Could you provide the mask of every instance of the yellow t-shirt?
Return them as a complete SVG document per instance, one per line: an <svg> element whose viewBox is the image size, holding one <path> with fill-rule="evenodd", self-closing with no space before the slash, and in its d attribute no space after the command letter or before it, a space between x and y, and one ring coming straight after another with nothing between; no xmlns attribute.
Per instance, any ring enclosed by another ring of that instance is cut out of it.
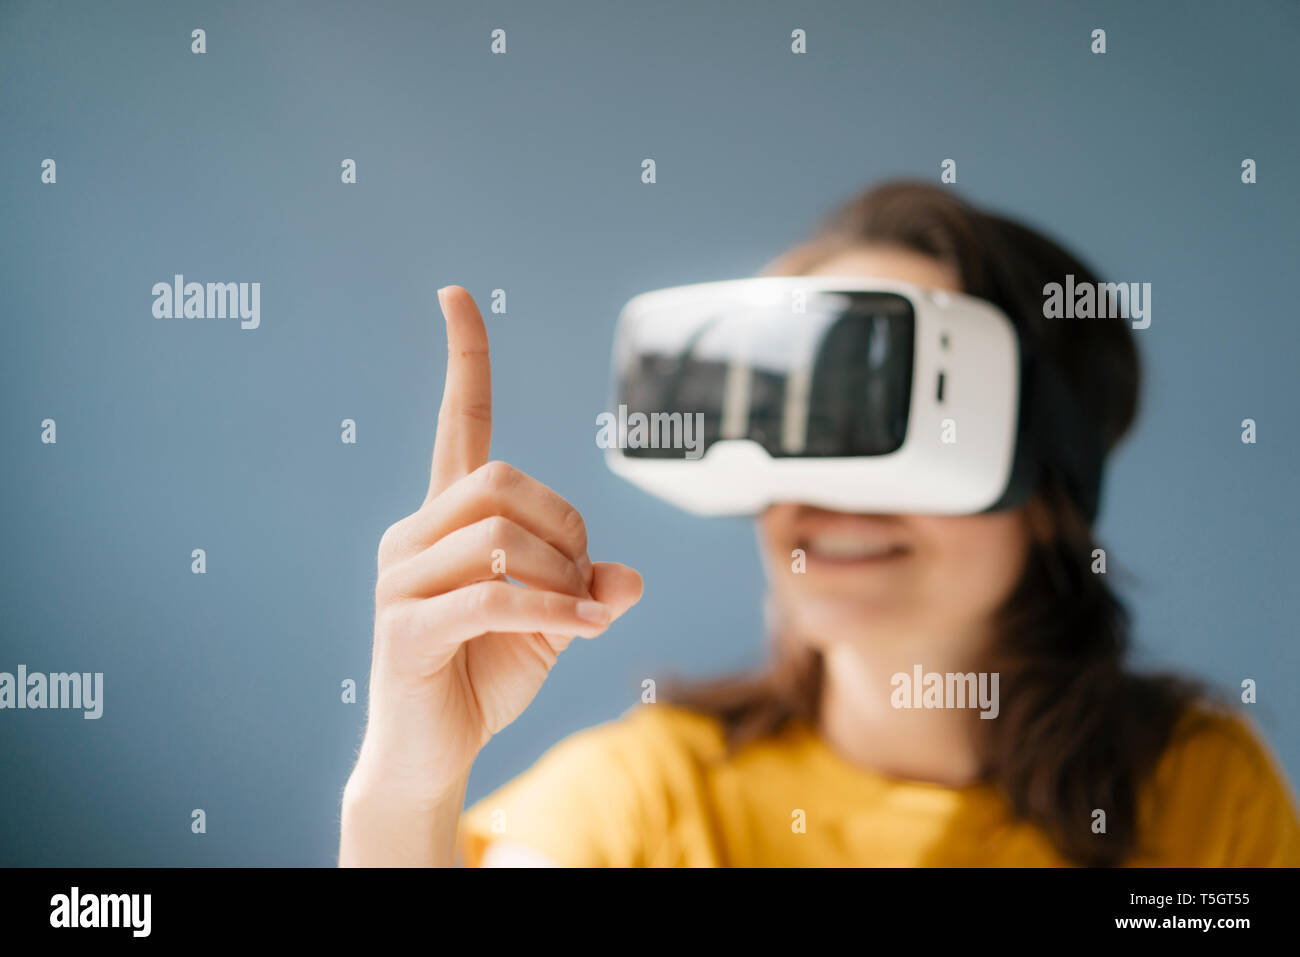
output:
<svg viewBox="0 0 1300 957"><path fill-rule="evenodd" d="M890 778L850 764L804 724L726 755L720 727L713 719L663 704L637 706L621 718L576 733L555 744L532 768L475 804L461 819L461 851L464 864L477 867L488 844L499 839L537 850L561 866L1067 866L1038 827L1011 819L1005 800L986 784L960 788ZM1267 747L1244 719L1199 709L1185 717L1138 802L1141 853L1131 864L1162 866L1300 866L1300 828L1293 795Z"/></svg>

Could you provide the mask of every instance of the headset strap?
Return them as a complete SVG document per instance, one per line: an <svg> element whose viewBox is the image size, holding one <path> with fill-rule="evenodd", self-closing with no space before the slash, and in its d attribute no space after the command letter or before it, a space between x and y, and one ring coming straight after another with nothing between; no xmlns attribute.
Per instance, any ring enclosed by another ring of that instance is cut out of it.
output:
<svg viewBox="0 0 1300 957"><path fill-rule="evenodd" d="M1050 470L1060 477L1070 495L1091 525L1099 512L1105 448L1096 425L1079 400L1075 391L1057 364L1031 347L1021 334L1021 385L1017 451L1006 493L989 511L1021 505L1036 490L1044 472Z"/></svg>

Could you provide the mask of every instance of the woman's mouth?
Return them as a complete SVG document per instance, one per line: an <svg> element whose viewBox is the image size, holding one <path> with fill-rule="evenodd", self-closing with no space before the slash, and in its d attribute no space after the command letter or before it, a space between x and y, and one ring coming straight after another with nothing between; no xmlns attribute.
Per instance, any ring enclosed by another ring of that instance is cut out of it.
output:
<svg viewBox="0 0 1300 957"><path fill-rule="evenodd" d="M802 549L808 560L819 564L850 565L877 564L893 561L905 556L911 551L905 543L876 536L847 532L828 532L810 534L796 544L796 548Z"/></svg>

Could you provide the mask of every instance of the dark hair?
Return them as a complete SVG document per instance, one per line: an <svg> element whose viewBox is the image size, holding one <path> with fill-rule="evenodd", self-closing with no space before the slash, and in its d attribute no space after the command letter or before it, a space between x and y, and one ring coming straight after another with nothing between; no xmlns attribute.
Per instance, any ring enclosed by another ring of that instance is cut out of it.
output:
<svg viewBox="0 0 1300 957"><path fill-rule="evenodd" d="M1029 507L1049 531L1032 542L1024 575L1001 612L990 670L999 672L1005 693L998 720L979 723L983 779L1001 789L1016 817L1037 824L1065 858L1082 865L1121 864L1139 850L1138 811L1140 787L1171 740L1179 720L1204 692L1198 683L1175 676L1132 674L1123 667L1131 630L1127 610L1102 575L1092 573L1094 542L1089 523L1058 481L1045 474ZM1076 284L1098 282L1095 272L1052 240L1017 222L973 208L949 190L923 183L891 182L866 191L836 210L808 241L775 260L766 274L799 275L849 247L873 244L901 247L939 259L958 270L965 292L998 304L1035 348L1058 363L1109 451L1129 429L1138 409L1139 359L1131 331L1123 320L1050 321L1043 316L1044 286L1073 274ZM822 683L822 658L816 650L775 634L773 659L762 672L669 690L669 701L720 720L730 748L775 733L792 720L816 722ZM1092 833L1093 810L1101 808L1107 815L1105 834Z"/></svg>

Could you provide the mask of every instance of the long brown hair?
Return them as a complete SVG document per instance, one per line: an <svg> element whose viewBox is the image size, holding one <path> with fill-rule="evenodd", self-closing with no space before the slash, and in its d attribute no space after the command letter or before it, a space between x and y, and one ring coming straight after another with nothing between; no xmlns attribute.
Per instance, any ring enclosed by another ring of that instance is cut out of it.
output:
<svg viewBox="0 0 1300 957"><path fill-rule="evenodd" d="M1138 817L1139 791L1192 702L1206 695L1199 683L1171 675L1135 675L1123 667L1130 637L1129 614L1102 574L1092 572L1095 544L1089 523L1058 481L1046 474L1028 508L1048 534L1034 537L1024 575L1001 612L991 670L999 672L1006 694L998 720L979 723L983 779L999 788L1016 817L1038 825L1064 858L1083 865L1119 865L1139 850ZM922 183L893 182L868 190L833 212L809 240L771 263L766 274L798 276L846 248L867 244L892 245L925 254L956 267L966 292L1000 305L1036 350L1052 358L1063 371L1110 451L1129 428L1138 411L1139 359L1131 331L1123 320L1054 321L1043 318L1044 286L1073 274L1076 285L1098 282L1093 270L1049 238L1015 221L974 208L949 190ZM770 664L758 673L669 689L667 700L718 719L732 750L797 720L816 725L824 669L819 651L775 634ZM1092 833L1093 809L1106 811L1105 834Z"/></svg>

